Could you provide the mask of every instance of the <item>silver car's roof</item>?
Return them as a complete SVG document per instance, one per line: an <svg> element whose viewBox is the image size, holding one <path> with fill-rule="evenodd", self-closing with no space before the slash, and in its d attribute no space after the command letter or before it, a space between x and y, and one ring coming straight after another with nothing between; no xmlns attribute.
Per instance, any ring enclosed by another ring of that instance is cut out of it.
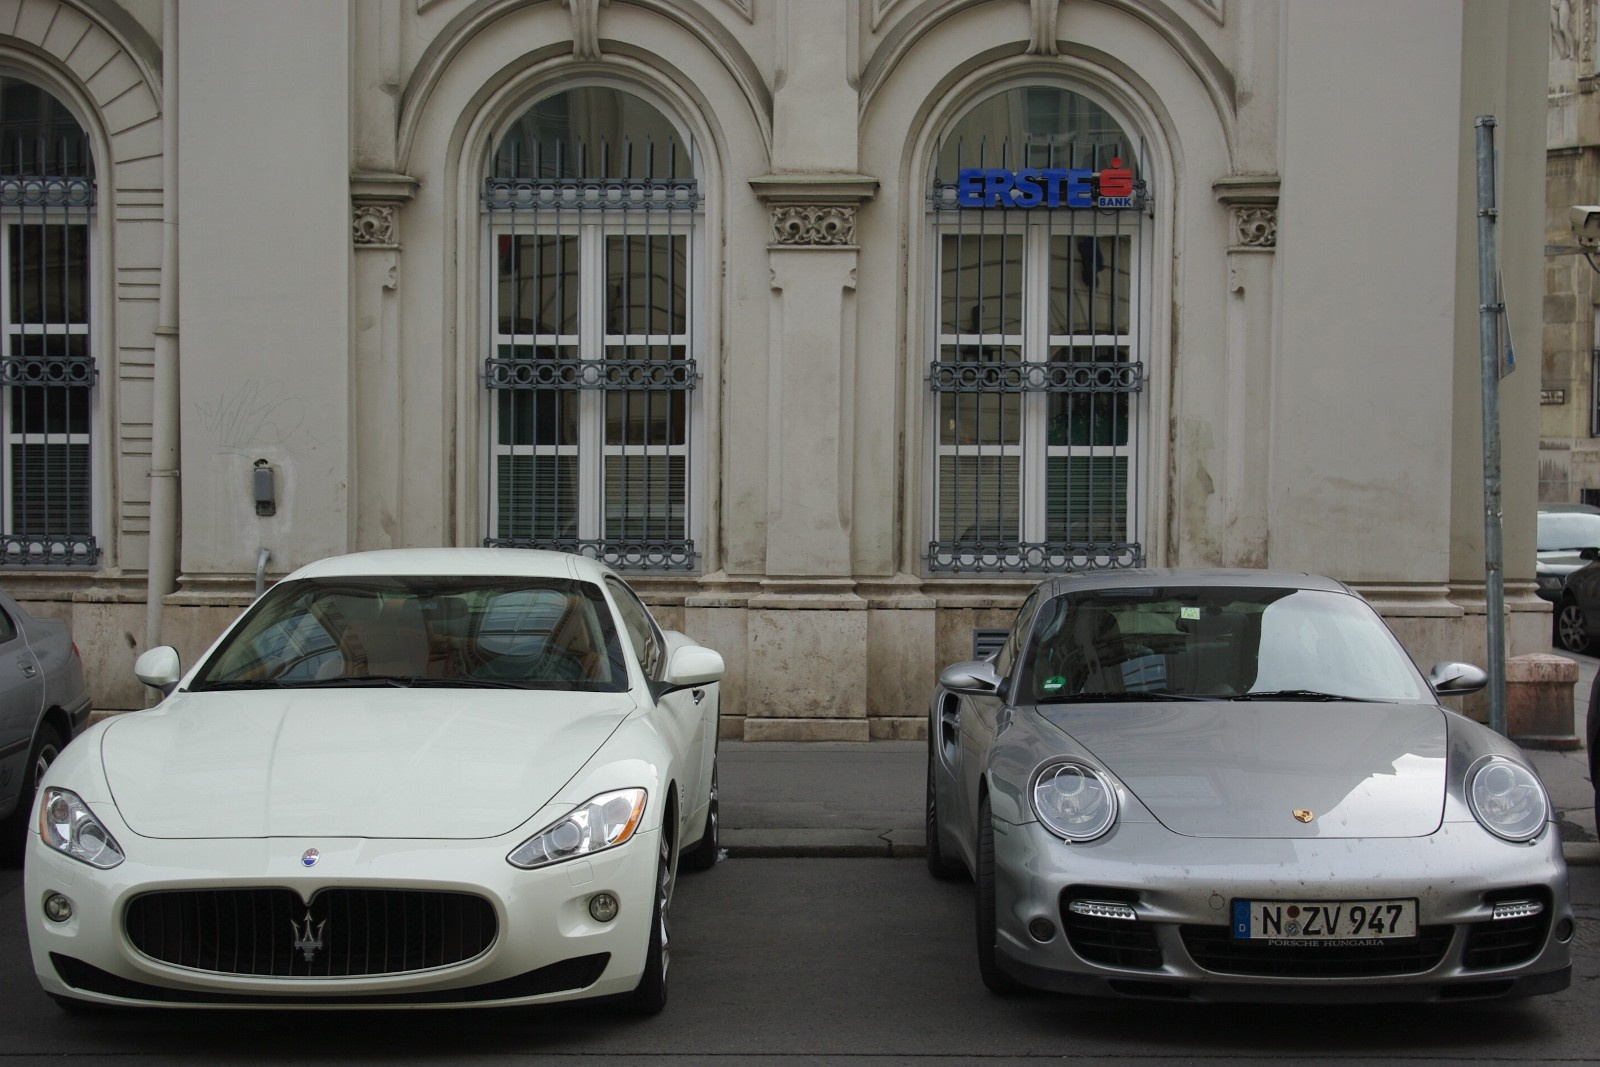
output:
<svg viewBox="0 0 1600 1067"><path fill-rule="evenodd" d="M1217 587L1241 586L1261 588L1286 588L1316 590L1354 594L1345 583L1311 573L1248 569L1206 569L1134 568L1069 573L1047 579L1039 584L1051 596L1103 589L1206 586Z"/></svg>

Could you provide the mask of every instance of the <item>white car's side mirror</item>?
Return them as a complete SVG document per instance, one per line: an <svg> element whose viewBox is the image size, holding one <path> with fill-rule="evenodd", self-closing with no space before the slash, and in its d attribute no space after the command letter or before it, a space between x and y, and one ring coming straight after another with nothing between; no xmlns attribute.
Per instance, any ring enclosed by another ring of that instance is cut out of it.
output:
<svg viewBox="0 0 1600 1067"><path fill-rule="evenodd" d="M136 659L133 672L143 684L159 690L165 696L172 692L182 675L181 660L176 648L164 645L147 650Z"/></svg>
<svg viewBox="0 0 1600 1067"><path fill-rule="evenodd" d="M675 688L702 685L720 681L725 669L723 658L717 651L700 646L688 645L677 648L671 655L662 681L667 687Z"/></svg>

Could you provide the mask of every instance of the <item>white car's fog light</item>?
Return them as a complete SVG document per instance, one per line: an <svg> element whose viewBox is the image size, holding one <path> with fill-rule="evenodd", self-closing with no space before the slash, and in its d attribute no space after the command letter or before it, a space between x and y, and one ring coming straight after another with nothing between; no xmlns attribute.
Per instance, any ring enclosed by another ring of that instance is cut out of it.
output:
<svg viewBox="0 0 1600 1067"><path fill-rule="evenodd" d="M1483 759L1469 772L1467 798L1473 814L1484 827L1496 835L1513 842L1530 841L1541 833L1548 817L1549 807L1545 792L1533 772L1519 764L1500 756L1491 756Z"/></svg>
<svg viewBox="0 0 1600 1067"><path fill-rule="evenodd" d="M63 923L69 920L73 914L73 906L71 900L59 893L51 892L44 898L43 909L46 918L55 923Z"/></svg>
<svg viewBox="0 0 1600 1067"><path fill-rule="evenodd" d="M618 846L630 839L641 824L647 798L646 789L636 788L615 791L595 796L517 847L507 857L507 862L525 869L533 869Z"/></svg>
<svg viewBox="0 0 1600 1067"><path fill-rule="evenodd" d="M1047 765L1036 775L1032 792L1033 808L1041 823L1052 832L1068 841L1083 842L1100 837L1112 827L1118 814L1114 790L1098 771L1084 764L1064 761Z"/></svg>
<svg viewBox="0 0 1600 1067"><path fill-rule="evenodd" d="M609 923L617 917L620 907L617 897L608 892L602 892L592 897L589 902L588 909L592 918L601 923Z"/></svg>
<svg viewBox="0 0 1600 1067"><path fill-rule="evenodd" d="M95 816L84 801L71 791L52 787L45 790L40 809L40 835L45 845L97 868L110 869L123 862L125 857L116 841Z"/></svg>

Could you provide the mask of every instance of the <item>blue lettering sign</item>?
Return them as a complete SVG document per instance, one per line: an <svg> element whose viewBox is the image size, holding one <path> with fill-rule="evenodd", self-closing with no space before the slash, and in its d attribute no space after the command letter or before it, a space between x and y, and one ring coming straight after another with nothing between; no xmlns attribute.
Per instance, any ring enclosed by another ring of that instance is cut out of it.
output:
<svg viewBox="0 0 1600 1067"><path fill-rule="evenodd" d="M1132 197L1095 197L1093 183L1096 172L1089 169L1027 168L1016 171L999 168L971 168L961 170L958 175L956 201L959 206L968 208L1011 207L1027 209L1042 206L1054 208L1134 207Z"/></svg>

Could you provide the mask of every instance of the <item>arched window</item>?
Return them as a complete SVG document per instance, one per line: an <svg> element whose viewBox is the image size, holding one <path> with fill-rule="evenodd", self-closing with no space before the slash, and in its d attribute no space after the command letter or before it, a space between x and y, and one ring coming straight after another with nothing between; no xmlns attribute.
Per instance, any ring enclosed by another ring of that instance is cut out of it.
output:
<svg viewBox="0 0 1600 1067"><path fill-rule="evenodd" d="M5 394L0 407L0 563L24 566L91 566L101 555L95 535L92 429L98 372L91 333L94 172L87 133L63 104L44 89L20 78L0 75L0 336L0 378Z"/></svg>
<svg viewBox="0 0 1600 1067"><path fill-rule="evenodd" d="M1021 87L995 93L967 111L940 144L928 192L936 286L929 378L931 484L927 565L930 571L1034 571L1139 565L1145 559L1139 525L1139 444L1147 327L1149 189L1141 172L1141 148L1105 109L1083 94L1053 87Z"/></svg>
<svg viewBox="0 0 1600 1067"><path fill-rule="evenodd" d="M691 143L650 102L618 89L593 86L564 91L537 101L516 119L494 147L483 195L490 253L489 351L486 355L486 544L578 550L620 567L696 570L694 468L698 337L696 224L701 202Z"/></svg>

